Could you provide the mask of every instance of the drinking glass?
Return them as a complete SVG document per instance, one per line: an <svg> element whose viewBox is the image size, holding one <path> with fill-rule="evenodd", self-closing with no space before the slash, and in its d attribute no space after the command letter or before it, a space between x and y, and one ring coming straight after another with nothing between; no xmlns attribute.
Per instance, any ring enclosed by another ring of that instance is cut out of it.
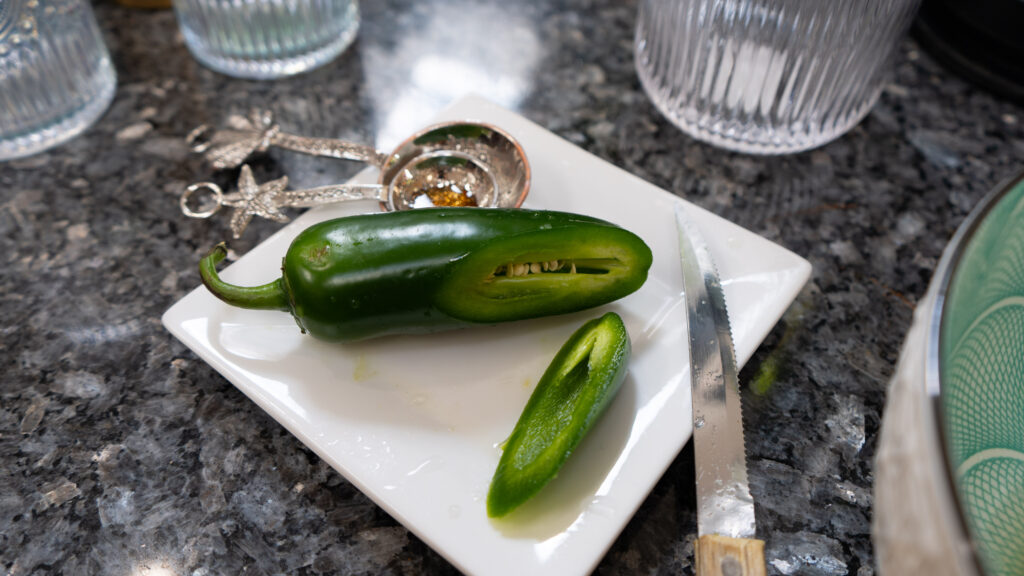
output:
<svg viewBox="0 0 1024 576"><path fill-rule="evenodd" d="M640 5L635 40L635 56L639 79L655 106L682 130L695 138L730 150L761 154L790 153L817 147L845 133L867 114L882 90L891 56L914 16L919 0L643 0Z"/></svg>
<svg viewBox="0 0 1024 576"><path fill-rule="evenodd" d="M358 0L174 0L174 6L185 41L195 58L211 69L231 76L255 79L271 79L300 73L329 62L348 47L354 39L359 27Z"/></svg>
<svg viewBox="0 0 1024 576"><path fill-rule="evenodd" d="M70 139L85 130L106 110L115 92L116 76L88 0L0 0L0 161L31 155Z"/></svg>

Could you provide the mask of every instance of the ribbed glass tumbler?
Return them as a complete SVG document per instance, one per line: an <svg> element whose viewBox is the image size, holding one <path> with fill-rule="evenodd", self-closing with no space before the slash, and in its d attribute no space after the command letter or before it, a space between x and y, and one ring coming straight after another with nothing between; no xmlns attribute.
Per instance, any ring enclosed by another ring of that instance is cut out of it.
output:
<svg viewBox="0 0 1024 576"><path fill-rule="evenodd" d="M67 141L85 130L103 114L115 94L116 75L88 0L0 0L0 161L31 155Z"/></svg>
<svg viewBox="0 0 1024 576"><path fill-rule="evenodd" d="M793 153L819 146L845 133L862 119L877 100L886 79L889 59L915 14L919 0L641 0L635 39L636 64L640 81L656 107L683 131L698 139L730 150L761 154Z"/></svg>
<svg viewBox="0 0 1024 576"><path fill-rule="evenodd" d="M359 28L360 18L357 0L174 0L174 6L186 44L197 60L213 70L236 77L256 79L271 79L301 73L329 62L346 49L353 41Z"/></svg>

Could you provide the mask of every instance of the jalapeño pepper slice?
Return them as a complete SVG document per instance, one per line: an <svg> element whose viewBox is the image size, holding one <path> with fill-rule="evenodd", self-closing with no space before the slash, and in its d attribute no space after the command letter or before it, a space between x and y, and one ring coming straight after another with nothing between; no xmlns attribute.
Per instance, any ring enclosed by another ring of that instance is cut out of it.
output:
<svg viewBox="0 0 1024 576"><path fill-rule="evenodd" d="M222 301L245 308L290 311L301 329L322 340L352 341L390 334L428 332L477 324L488 324L572 312L604 304L632 293L645 282L652 259L651 251L637 235L602 220L569 213L512 209L430 208L408 211L352 216L319 223L303 231L292 243L283 259L283 277L261 286L243 287L228 284L218 277L215 266L227 255L221 244L200 262L200 273L206 287Z"/></svg>
<svg viewBox="0 0 1024 576"><path fill-rule="evenodd" d="M492 517L504 516L533 496L554 477L587 432L594 424L620 388L625 376L631 348L627 331L620 317L612 312L586 323L571 336L554 358L537 385L505 445L487 496L487 513Z"/></svg>

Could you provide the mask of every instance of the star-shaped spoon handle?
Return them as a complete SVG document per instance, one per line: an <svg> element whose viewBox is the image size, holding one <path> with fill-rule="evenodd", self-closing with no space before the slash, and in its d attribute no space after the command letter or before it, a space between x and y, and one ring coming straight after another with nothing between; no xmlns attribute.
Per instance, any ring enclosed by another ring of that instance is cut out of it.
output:
<svg viewBox="0 0 1024 576"><path fill-rule="evenodd" d="M242 165L238 183L238 191L225 194L217 184L208 181L190 185L180 197L180 208L187 217L209 219L223 206L229 206L234 208L230 224L234 239L240 238L254 215L280 222L289 222L289 217L280 210L285 207L311 207L351 200L372 199L383 200L383 187L379 185L355 184L331 185L302 190L286 191L288 180L286 176L261 184L257 183L249 166ZM208 190L213 194L214 207L204 210L193 210L189 205L193 195L202 190Z"/></svg>
<svg viewBox="0 0 1024 576"><path fill-rule="evenodd" d="M205 124L193 130L186 139L193 152L200 153L215 169L230 169L238 167L252 154L264 152L272 146L312 155L359 161L380 167L388 157L370 146L331 138L311 138L284 133L274 121L272 113L267 111L252 110L248 116L233 115L228 118L226 129L216 130Z"/></svg>

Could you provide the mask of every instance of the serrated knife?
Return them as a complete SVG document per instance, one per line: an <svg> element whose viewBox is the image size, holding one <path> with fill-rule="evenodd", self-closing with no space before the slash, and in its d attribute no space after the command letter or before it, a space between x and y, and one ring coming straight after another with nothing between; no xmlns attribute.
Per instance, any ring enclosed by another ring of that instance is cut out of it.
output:
<svg viewBox="0 0 1024 576"><path fill-rule="evenodd" d="M695 546L696 576L761 576L765 575L764 542L755 538L755 510L748 483L737 369L731 330L722 285L709 250L699 231L688 219L681 206L675 208L678 231L689 340L698 520L698 539Z"/></svg>

